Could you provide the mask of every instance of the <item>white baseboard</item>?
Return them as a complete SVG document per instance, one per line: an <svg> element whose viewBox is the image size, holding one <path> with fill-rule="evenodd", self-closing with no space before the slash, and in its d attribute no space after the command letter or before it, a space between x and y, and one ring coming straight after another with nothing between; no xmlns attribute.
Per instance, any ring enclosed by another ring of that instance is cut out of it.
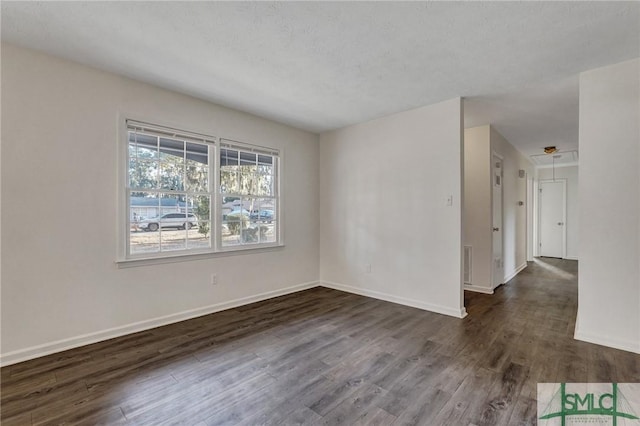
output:
<svg viewBox="0 0 640 426"><path fill-rule="evenodd" d="M591 343L622 350L635 353L640 354L640 341L630 341L611 338L607 336L584 333L576 329L574 336L575 339Z"/></svg>
<svg viewBox="0 0 640 426"><path fill-rule="evenodd" d="M505 278L504 282L506 283L510 281L512 279L519 273L523 270L528 266L527 262L525 261L524 263L517 267L515 271L506 277Z"/></svg>
<svg viewBox="0 0 640 426"><path fill-rule="evenodd" d="M568 256L563 259L569 260L573 260L577 261L579 260L578 257L574 256Z"/></svg>
<svg viewBox="0 0 640 426"><path fill-rule="evenodd" d="M168 315L96 332L64 339L10 352L0 355L0 366L5 366L55 353L133 333L139 332L225 310L312 288L319 286L318 280L289 287L229 301Z"/></svg>
<svg viewBox="0 0 640 426"><path fill-rule="evenodd" d="M487 294L494 294L494 289L486 287L479 286L467 284L464 285L464 290L466 291L470 291Z"/></svg>
<svg viewBox="0 0 640 426"><path fill-rule="evenodd" d="M386 301L400 304L454 317L459 318L464 318L467 314L465 307L458 309L432 304L413 299L393 295L373 290L365 289L328 281L321 281L320 285L324 287L347 292Z"/></svg>

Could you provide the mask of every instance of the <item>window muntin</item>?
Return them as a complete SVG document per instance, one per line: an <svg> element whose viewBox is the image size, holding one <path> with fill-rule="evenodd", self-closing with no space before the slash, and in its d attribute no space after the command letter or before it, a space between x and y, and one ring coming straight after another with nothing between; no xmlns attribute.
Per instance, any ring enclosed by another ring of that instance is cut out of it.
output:
<svg viewBox="0 0 640 426"><path fill-rule="evenodd" d="M179 254L225 251L279 244L280 223L279 218L278 175L279 151L224 140L219 142L208 136L127 120L127 151L126 196L127 214L126 257L131 259L163 257Z"/></svg>

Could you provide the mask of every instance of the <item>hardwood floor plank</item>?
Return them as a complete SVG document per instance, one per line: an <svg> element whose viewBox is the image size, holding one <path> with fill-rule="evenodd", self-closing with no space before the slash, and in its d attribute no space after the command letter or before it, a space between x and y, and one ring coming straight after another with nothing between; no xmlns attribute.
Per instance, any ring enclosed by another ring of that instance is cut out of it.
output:
<svg viewBox="0 0 640 426"><path fill-rule="evenodd" d="M226 386L214 381L205 381L179 390L152 404L146 404L130 411L123 410L127 420L135 424L173 424L183 422L190 424L205 421L214 415L243 400L254 393L259 392L265 387L272 383L275 379L265 374L261 374L241 383L230 386Z"/></svg>
<svg viewBox="0 0 640 426"><path fill-rule="evenodd" d="M428 387L416 398L414 398L412 404L402 411L393 425L427 425L434 424L435 417L443 408L446 403L451 399L452 395L435 387Z"/></svg>
<svg viewBox="0 0 640 426"><path fill-rule="evenodd" d="M481 411L487 396L487 390L492 388L494 383L499 379L499 373L489 370L488 369L474 369L472 374L466 377L463 382L452 396L437 414L433 422L434 425L456 425L469 424L474 416Z"/></svg>
<svg viewBox="0 0 640 426"><path fill-rule="evenodd" d="M502 423L504 426L535 426L537 423L537 405L536 400L528 397L524 397L521 395L516 402L513 410L508 420Z"/></svg>
<svg viewBox="0 0 640 426"><path fill-rule="evenodd" d="M618 375L616 381L619 383L640 383L640 356L629 352L621 351L613 351L605 347L604 350L610 352L615 361L616 371Z"/></svg>
<svg viewBox="0 0 640 426"><path fill-rule="evenodd" d="M357 392L371 380L378 372L392 361L393 356L386 352L377 352L366 358L358 360L355 362L342 364L323 374L335 383L333 387L319 399L308 406L315 412L323 416L340 404L344 400Z"/></svg>
<svg viewBox="0 0 640 426"><path fill-rule="evenodd" d="M323 417L307 407L328 392L335 384L321 375L319 375L303 382L297 386L287 387L286 384L291 382L290 380L280 381L270 387L270 394L277 396L272 404L266 407L261 407L261 411L245 421L241 422L242 425L271 425L288 424L287 419L302 408L305 413L312 413L311 418L319 419Z"/></svg>
<svg viewBox="0 0 640 426"><path fill-rule="evenodd" d="M27 392L21 394L5 395L3 392L1 404L1 412L3 416L10 416L29 411L33 412L40 407L49 407L63 404L71 399L84 398L88 395L86 384L83 379L79 381L61 384L53 382L50 386L34 388Z"/></svg>
<svg viewBox="0 0 640 426"><path fill-rule="evenodd" d="M414 404L417 396L427 392L427 389L434 389L432 383L444 369L445 365L451 360L447 357L438 355L431 358L425 359L425 361L414 365L412 371L390 389L386 402L380 408L397 417L401 415L403 411Z"/></svg>
<svg viewBox="0 0 640 426"><path fill-rule="evenodd" d="M282 422L277 423L273 423L269 422L268 424L279 425L313 425L317 423L317 421L321 419L321 417L310 409L306 407L299 407L299 408L290 413L287 417L282 420Z"/></svg>
<svg viewBox="0 0 640 426"><path fill-rule="evenodd" d="M502 423L508 420L514 408L515 402L519 395L525 380L529 372L529 368L518 364L510 363L503 372L501 378L497 381L489 392L488 396L483 409L480 415L474 423L479 426L486 425L488 426Z"/></svg>
<svg viewBox="0 0 640 426"><path fill-rule="evenodd" d="M421 341L417 340L413 340L393 354L396 359L388 366L380 371L375 379L375 383L383 389L390 390L398 383L414 370L416 365L422 360L431 356L437 351L439 345L429 340Z"/></svg>
<svg viewBox="0 0 640 426"><path fill-rule="evenodd" d="M3 380L2 397L3 402L7 398L13 397L26 398L34 394L45 393L58 383L54 373L48 373L40 375L29 376L19 379L10 379L5 382Z"/></svg>
<svg viewBox="0 0 640 426"><path fill-rule="evenodd" d="M375 408L373 412L371 417L366 420L366 422L354 422L354 426L386 426L394 424L397 419L396 417L379 408Z"/></svg>
<svg viewBox="0 0 640 426"><path fill-rule="evenodd" d="M32 417L30 412L21 412L23 413L10 415L8 414L2 413L2 426L19 426L32 425Z"/></svg>
<svg viewBox="0 0 640 426"><path fill-rule="evenodd" d="M373 384L363 384L358 390L345 399L323 417L317 424L328 425L363 424L370 424L376 415L380 415L380 410L376 405L377 401L385 398L387 391Z"/></svg>
<svg viewBox="0 0 640 426"><path fill-rule="evenodd" d="M33 422L33 425L46 425L53 424L76 425L105 425L114 426L127 424L126 419L119 407L106 408L102 405L98 404L88 404L81 407L77 407L72 411L52 413Z"/></svg>
<svg viewBox="0 0 640 426"><path fill-rule="evenodd" d="M573 340L577 307L577 261L538 259L510 282L497 288L493 295L470 293L464 295L468 318L460 319L326 288L311 289L47 356L1 369L0 421L4 425L58 424L159 425L163 424L208 425L289 425L297 424L364 425L533 425L536 421L537 383L567 381L640 382L640 355Z"/></svg>

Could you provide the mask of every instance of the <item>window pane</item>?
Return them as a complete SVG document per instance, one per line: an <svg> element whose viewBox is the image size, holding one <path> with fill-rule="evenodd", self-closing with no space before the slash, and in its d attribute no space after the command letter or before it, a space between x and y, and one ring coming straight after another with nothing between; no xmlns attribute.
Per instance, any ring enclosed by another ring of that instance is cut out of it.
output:
<svg viewBox="0 0 640 426"><path fill-rule="evenodd" d="M209 246L209 236L211 232L210 221L210 196L196 196L188 198L188 212L194 216L188 218L193 228L193 229L189 234L189 239L193 238L199 240L206 240Z"/></svg>
<svg viewBox="0 0 640 426"><path fill-rule="evenodd" d="M210 222L206 221L198 220L198 226L191 228L188 233L188 249L195 249L210 248L210 230L211 232Z"/></svg>
<svg viewBox="0 0 640 426"><path fill-rule="evenodd" d="M202 220L206 221L210 220L210 196L189 196L187 200L187 205L188 213L194 214L197 220Z"/></svg>
<svg viewBox="0 0 640 426"><path fill-rule="evenodd" d="M129 188L148 189L153 189L157 188L158 165L157 161L151 160L143 160L129 159Z"/></svg>
<svg viewBox="0 0 640 426"><path fill-rule="evenodd" d="M202 165L208 165L208 145L204 144L199 144L186 142L186 156L187 160L190 160L198 163Z"/></svg>
<svg viewBox="0 0 640 426"><path fill-rule="evenodd" d="M223 206L223 220L221 228L221 233L222 247L227 246L240 244L241 240L242 230L248 228L250 217L250 212L245 208L243 208L244 202L240 199L227 204L227 207ZM229 210L228 204L233 204L233 210Z"/></svg>
<svg viewBox="0 0 640 426"><path fill-rule="evenodd" d="M273 157L271 156L262 155L258 155L258 162L259 164L272 165L273 163Z"/></svg>
<svg viewBox="0 0 640 426"><path fill-rule="evenodd" d="M239 180L240 186L239 193L245 195L256 194L257 189L257 185L256 166L242 166L239 175Z"/></svg>
<svg viewBox="0 0 640 426"><path fill-rule="evenodd" d="M157 193L153 192L144 192L140 191L138 192L132 192L130 198L130 221L136 220L141 223L146 220L158 216L160 213L160 200Z"/></svg>
<svg viewBox="0 0 640 426"><path fill-rule="evenodd" d="M269 165L265 165L259 164L257 168L258 173L260 174L273 175L274 170L273 166Z"/></svg>
<svg viewBox="0 0 640 426"><path fill-rule="evenodd" d="M169 251L182 250L186 249L186 237L187 231L183 229L177 228L165 228L164 224L161 233L160 231L161 239L161 251ZM173 227L177 224L172 224Z"/></svg>
<svg viewBox="0 0 640 426"><path fill-rule="evenodd" d="M232 211L241 207L241 197L230 196L228 197L222 197L222 209L221 213L223 217L225 216Z"/></svg>
<svg viewBox="0 0 640 426"><path fill-rule="evenodd" d="M130 154L131 157L137 157L143 159L158 159L158 137L134 132L129 132Z"/></svg>
<svg viewBox="0 0 640 426"><path fill-rule="evenodd" d="M238 174L237 172L221 171L220 176L220 189L222 193L237 194L239 193Z"/></svg>
<svg viewBox="0 0 640 426"><path fill-rule="evenodd" d="M276 221L265 223L260 224L260 243L272 243L276 242Z"/></svg>
<svg viewBox="0 0 640 426"><path fill-rule="evenodd" d="M256 177L256 188L255 195L271 196L275 196L274 189L274 178L272 175L258 174Z"/></svg>
<svg viewBox="0 0 640 426"><path fill-rule="evenodd" d="M149 232L139 229L137 230L131 229L129 234L130 242L130 253L134 255L149 253L155 253L160 251L160 236L159 232Z"/></svg>
<svg viewBox="0 0 640 426"><path fill-rule="evenodd" d="M274 174L273 157L269 156L262 155L258 155L258 173L263 174Z"/></svg>
<svg viewBox="0 0 640 426"><path fill-rule="evenodd" d="M245 227L243 227L241 235L241 242L244 244L256 244L260 242L260 224L255 222L251 222Z"/></svg>
<svg viewBox="0 0 640 426"><path fill-rule="evenodd" d="M257 155L253 153L246 152L240 151L240 165L243 166L253 166L257 164Z"/></svg>
<svg viewBox="0 0 640 426"><path fill-rule="evenodd" d="M186 175L186 191L203 192L208 192L208 165L197 162L193 160L187 160Z"/></svg>
<svg viewBox="0 0 640 426"><path fill-rule="evenodd" d="M130 251L131 254L139 254L160 252L160 241L158 232L151 232L149 229L149 224L155 222L149 218L156 216L159 210L159 199L156 193L137 192L132 194L130 198L130 206L129 213L130 229L129 233Z"/></svg>
<svg viewBox="0 0 640 426"><path fill-rule="evenodd" d="M238 167L239 161L239 155L238 151L231 150L227 149L220 149L220 166L222 171L236 171Z"/></svg>
<svg viewBox="0 0 640 426"><path fill-rule="evenodd" d="M221 239L223 247L238 245L240 241L241 222L237 221L223 220L221 228Z"/></svg>
<svg viewBox="0 0 640 426"><path fill-rule="evenodd" d="M158 158L158 153L157 148L138 145L137 152L137 157L140 159L154 159Z"/></svg>
<svg viewBox="0 0 640 426"><path fill-rule="evenodd" d="M174 159L170 161L162 161L160 164L160 188L165 189L179 191L184 190L184 161L182 158L174 157Z"/></svg>
<svg viewBox="0 0 640 426"><path fill-rule="evenodd" d="M160 160L171 161L172 158L176 157L184 159L185 155L185 142L180 140L171 139L165 138L159 138L159 142Z"/></svg>
<svg viewBox="0 0 640 426"><path fill-rule="evenodd" d="M252 205L254 206L251 210L251 218L252 222L270 223L276 220L275 201L274 199L264 198L256 198Z"/></svg>
<svg viewBox="0 0 640 426"><path fill-rule="evenodd" d="M159 146L160 154L160 189L166 189L180 191L184 190L185 156L184 142L171 139L160 138Z"/></svg>
<svg viewBox="0 0 640 426"><path fill-rule="evenodd" d="M186 197L185 195L173 194L162 194L160 201L161 207L160 216L168 215L174 213L179 213L180 215L177 219L182 219L186 218L186 207L187 209Z"/></svg>

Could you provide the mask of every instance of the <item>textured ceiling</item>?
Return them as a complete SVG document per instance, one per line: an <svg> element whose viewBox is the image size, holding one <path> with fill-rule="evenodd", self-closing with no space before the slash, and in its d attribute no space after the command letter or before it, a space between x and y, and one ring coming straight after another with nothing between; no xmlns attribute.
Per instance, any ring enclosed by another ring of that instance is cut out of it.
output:
<svg viewBox="0 0 640 426"><path fill-rule="evenodd" d="M555 139L567 144L577 142L577 90L575 75L582 71L640 56L640 3L632 2L188 2L2 2L2 39L259 115L315 132L328 130L460 96L471 98L467 104L472 112L479 106L490 108L498 130L519 147L531 144L543 146ZM541 122L547 131L539 133Z"/></svg>
<svg viewBox="0 0 640 426"><path fill-rule="evenodd" d="M578 150L578 113L579 90L578 75L570 77L543 84L536 84L500 95L474 97L466 98L464 102L465 128L473 127L490 123L500 133L525 155L543 154L543 148L547 146L556 146L562 151Z"/></svg>

